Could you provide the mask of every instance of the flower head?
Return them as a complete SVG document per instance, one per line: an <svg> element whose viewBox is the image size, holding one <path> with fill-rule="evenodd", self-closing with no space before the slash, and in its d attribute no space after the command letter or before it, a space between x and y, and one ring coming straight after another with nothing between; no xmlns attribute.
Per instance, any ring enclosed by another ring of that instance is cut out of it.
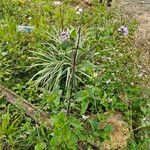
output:
<svg viewBox="0 0 150 150"><path fill-rule="evenodd" d="M60 38L62 42L63 40L63 42L68 40L69 37L69 33L65 31L63 31L62 33L61 31Z"/></svg>
<svg viewBox="0 0 150 150"><path fill-rule="evenodd" d="M129 32L128 27L124 26L120 26L122 27L118 28L118 32L122 33L124 36L127 36Z"/></svg>
<svg viewBox="0 0 150 150"><path fill-rule="evenodd" d="M28 20L32 20L32 17L28 17Z"/></svg>
<svg viewBox="0 0 150 150"><path fill-rule="evenodd" d="M54 1L53 4L54 6L58 6L62 5L62 2L60 1Z"/></svg>
<svg viewBox="0 0 150 150"><path fill-rule="evenodd" d="M83 11L83 9L78 6L74 9L76 9L76 14L80 15Z"/></svg>

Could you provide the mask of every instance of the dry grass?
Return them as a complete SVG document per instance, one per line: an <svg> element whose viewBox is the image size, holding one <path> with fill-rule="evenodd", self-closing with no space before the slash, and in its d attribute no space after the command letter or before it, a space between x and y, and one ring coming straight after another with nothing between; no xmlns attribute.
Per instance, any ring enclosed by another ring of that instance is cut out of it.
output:
<svg viewBox="0 0 150 150"><path fill-rule="evenodd" d="M106 122L101 124L101 128L105 127L105 125L109 125L108 124L112 126L113 127L113 131L110 134L110 140L106 140L102 143L101 148L103 150L105 150L118 149L127 147L127 141L130 136L129 129L126 124L124 120L123 122L123 118L121 114L122 113L116 112L112 114L111 112L107 112L107 116L108 115L110 116Z"/></svg>

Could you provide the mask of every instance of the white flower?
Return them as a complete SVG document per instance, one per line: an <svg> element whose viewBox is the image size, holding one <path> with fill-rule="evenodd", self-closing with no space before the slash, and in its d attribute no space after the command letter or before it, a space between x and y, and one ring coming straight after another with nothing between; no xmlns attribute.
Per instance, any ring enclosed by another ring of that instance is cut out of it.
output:
<svg viewBox="0 0 150 150"><path fill-rule="evenodd" d="M41 99L42 97L43 99L43 94L40 94L38 97Z"/></svg>
<svg viewBox="0 0 150 150"><path fill-rule="evenodd" d="M84 9L80 8L77 10L81 13L84 11L82 10Z"/></svg>
<svg viewBox="0 0 150 150"><path fill-rule="evenodd" d="M139 77L143 77L144 75L145 74L141 73L137 76Z"/></svg>
<svg viewBox="0 0 150 150"><path fill-rule="evenodd" d="M1 52L2 56L5 56L9 53L6 52Z"/></svg>
<svg viewBox="0 0 150 150"><path fill-rule="evenodd" d="M82 119L85 120L89 118L89 116L82 115Z"/></svg>
<svg viewBox="0 0 150 150"><path fill-rule="evenodd" d="M67 113L67 110L63 109L61 111L65 113Z"/></svg>
<svg viewBox="0 0 150 150"><path fill-rule="evenodd" d="M49 134L52 136L54 136L54 133Z"/></svg>
<svg viewBox="0 0 150 150"><path fill-rule="evenodd" d="M76 7L76 14L80 15L83 11L83 9L78 7Z"/></svg>
<svg viewBox="0 0 150 150"><path fill-rule="evenodd" d="M146 118L144 116L143 121L146 121Z"/></svg>
<svg viewBox="0 0 150 150"><path fill-rule="evenodd" d="M62 2L60 1L54 1L53 4L54 6L58 6L62 5Z"/></svg>
<svg viewBox="0 0 150 150"><path fill-rule="evenodd" d="M129 83L132 85L134 85L134 82Z"/></svg>
<svg viewBox="0 0 150 150"><path fill-rule="evenodd" d="M106 81L106 84L108 84L112 81L110 79Z"/></svg>
<svg viewBox="0 0 150 150"><path fill-rule="evenodd" d="M80 12L78 11L77 10L76 14L80 15Z"/></svg>
<svg viewBox="0 0 150 150"><path fill-rule="evenodd" d="M95 71L93 75L95 77L97 77L98 75Z"/></svg>
<svg viewBox="0 0 150 150"><path fill-rule="evenodd" d="M111 61L111 58L109 57L106 58L110 61Z"/></svg>
<svg viewBox="0 0 150 150"><path fill-rule="evenodd" d="M1 24L1 27L7 27L7 24Z"/></svg>
<svg viewBox="0 0 150 150"><path fill-rule="evenodd" d="M110 103L114 101L110 98L108 98L108 102Z"/></svg>
<svg viewBox="0 0 150 150"><path fill-rule="evenodd" d="M33 19L31 18L33 17L28 17L29 20Z"/></svg>

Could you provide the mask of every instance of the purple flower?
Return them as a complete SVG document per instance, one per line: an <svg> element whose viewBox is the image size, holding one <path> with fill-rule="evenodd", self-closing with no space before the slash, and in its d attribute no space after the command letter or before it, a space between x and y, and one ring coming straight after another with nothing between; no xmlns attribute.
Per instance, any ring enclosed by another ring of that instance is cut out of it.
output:
<svg viewBox="0 0 150 150"><path fill-rule="evenodd" d="M69 36L69 33L64 31L62 33L61 31L60 38L62 42L63 40L63 42L68 40Z"/></svg>
<svg viewBox="0 0 150 150"><path fill-rule="evenodd" d="M118 28L118 32L122 33L124 36L127 36L129 32L128 27L124 26L120 26L122 27Z"/></svg>

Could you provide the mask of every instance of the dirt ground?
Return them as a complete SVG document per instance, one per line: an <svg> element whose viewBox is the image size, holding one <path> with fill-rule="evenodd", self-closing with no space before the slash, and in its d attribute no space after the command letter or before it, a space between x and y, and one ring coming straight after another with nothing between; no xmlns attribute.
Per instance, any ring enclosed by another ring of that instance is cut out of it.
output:
<svg viewBox="0 0 150 150"><path fill-rule="evenodd" d="M145 82L144 80L143 85L145 88L150 88L150 0L120 0L116 0L117 4L121 5L121 9L128 15L126 16L132 16L138 20L139 21L139 25L138 30L135 36L135 47L139 49L139 58L138 62L140 67L141 73L141 74L145 75L142 77L145 78ZM121 3L119 2L121 1Z"/></svg>
<svg viewBox="0 0 150 150"><path fill-rule="evenodd" d="M142 32L145 32L144 35L145 36L150 33L150 0L142 0L144 1L140 0L121 0L121 6L125 9L128 14L128 15L132 13L133 15L134 13L133 17L136 17L140 22L139 30L145 30ZM119 3L118 0L117 2Z"/></svg>
<svg viewBox="0 0 150 150"><path fill-rule="evenodd" d="M149 97L150 97L150 0L121 0L121 6L123 9L127 14L128 15L134 14L134 17L138 19L139 23L138 31L137 32L135 36L135 46L139 51L139 58L138 63L140 67L140 71L143 72L144 72L144 79L142 85L144 90L143 94ZM149 112L146 117L147 117L149 121L150 117ZM150 144L149 146L149 150L150 148ZM148 92L145 92L146 91Z"/></svg>

